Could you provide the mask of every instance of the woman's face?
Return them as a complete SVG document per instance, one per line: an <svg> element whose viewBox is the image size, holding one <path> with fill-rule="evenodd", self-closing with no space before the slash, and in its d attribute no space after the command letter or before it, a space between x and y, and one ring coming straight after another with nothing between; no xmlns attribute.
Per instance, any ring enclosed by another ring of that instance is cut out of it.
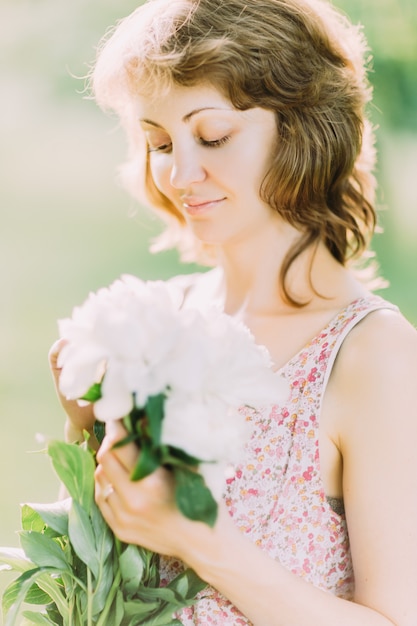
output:
<svg viewBox="0 0 417 626"><path fill-rule="evenodd" d="M203 242L222 245L248 237L263 228L267 228L279 216L260 198L259 190L270 163L271 155L278 139L274 113L259 107L240 112L215 88L208 86L176 87L158 99L139 98L139 119L147 139L151 175L157 188L177 207L196 236Z"/></svg>

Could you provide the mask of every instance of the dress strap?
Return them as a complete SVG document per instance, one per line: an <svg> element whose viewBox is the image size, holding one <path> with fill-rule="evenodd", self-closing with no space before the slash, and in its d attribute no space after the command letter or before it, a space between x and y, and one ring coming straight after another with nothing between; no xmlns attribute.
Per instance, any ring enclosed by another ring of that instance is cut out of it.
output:
<svg viewBox="0 0 417 626"><path fill-rule="evenodd" d="M347 307L343 316L348 321L343 327L337 338L335 343L329 356L326 370L323 381L322 394L324 394L337 356L342 345L345 339L352 329L368 315L374 311L386 309L399 312L399 310L397 306L377 296L373 296L370 298L363 298L354 302Z"/></svg>

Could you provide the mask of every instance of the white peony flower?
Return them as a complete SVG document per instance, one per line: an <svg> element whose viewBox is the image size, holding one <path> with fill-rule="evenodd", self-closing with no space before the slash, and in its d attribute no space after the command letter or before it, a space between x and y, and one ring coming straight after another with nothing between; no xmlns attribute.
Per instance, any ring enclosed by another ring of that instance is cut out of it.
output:
<svg viewBox="0 0 417 626"><path fill-rule="evenodd" d="M183 464L183 457L174 450L179 449L200 460L199 471L216 501L220 500L231 465L239 462L250 435L249 425L239 407L246 405L255 407L280 403L289 392L281 378L272 371L270 357L266 349L257 345L249 330L242 324L214 307L203 311L183 304L183 291L172 282L151 281L145 282L131 276L124 276L109 287L90 295L83 305L74 309L72 318L59 321L60 336L67 340L59 355L58 366L62 368L59 384L61 392L69 399L81 399L96 382L100 384L101 396L93 405L95 416L101 421L111 423L132 413L134 407L145 407L149 398L163 394L165 398L160 440L154 442L156 463ZM205 499L204 491L199 495L194 490L192 520L201 514L199 498ZM212 509L198 519L214 523ZM149 417L137 412L131 418L141 420L143 425ZM192 485L193 474L188 472L188 479ZM156 412L150 419L159 419ZM143 443L138 435L139 446Z"/></svg>
<svg viewBox="0 0 417 626"><path fill-rule="evenodd" d="M225 484L225 480L233 478L235 475L235 469L232 464L224 461L220 461L215 463L201 463L198 469L199 473L203 476L205 484L210 490L215 500L219 503L221 500L224 492Z"/></svg>
<svg viewBox="0 0 417 626"><path fill-rule="evenodd" d="M130 276L126 276L106 289L101 289L95 294L90 294L83 306L75 308L71 319L66 319L59 322L60 335L68 341L59 355L58 366L62 368L60 379L60 391L69 399L81 398L93 384L102 380L102 398L96 403L94 408L97 418L105 421L122 417L133 408L133 393L138 404L144 404L148 396L161 391L160 381L154 379L159 365L169 359L170 350L177 344L182 329L179 312L180 294L173 285L161 282L147 283Z"/></svg>
<svg viewBox="0 0 417 626"><path fill-rule="evenodd" d="M60 390L68 399L79 399L96 383L101 383L101 398L94 403L94 412L98 420L110 422L128 415L134 407L144 407L150 396L166 394L162 424L161 443L181 450L201 460L200 470L215 498L219 499L224 485L225 473L230 464L238 461L250 435L248 423L238 409L244 405L255 407L275 404L282 401L289 391L280 377L272 371L270 357L265 347L258 346L248 329L241 323L214 307L205 310L183 307L183 292L172 283L145 282L131 276L124 276L109 287L89 296L83 305L74 309L72 318L59 322L60 335L68 341L59 355L58 366L62 368Z"/></svg>
<svg viewBox="0 0 417 626"><path fill-rule="evenodd" d="M191 455L208 462L226 460L234 460L247 440L248 432L248 427L243 417L219 398L213 395L204 397L190 396L179 393L171 392L165 402L161 439L162 443L179 448Z"/></svg>
<svg viewBox="0 0 417 626"><path fill-rule="evenodd" d="M183 318L186 331L172 361L164 366L172 371L166 377L171 388L186 393L203 396L212 393L231 406L270 404L279 403L287 392L287 388L282 378L272 371L270 356L266 348L256 344L252 335L246 326L213 307L205 313L195 310L183 310Z"/></svg>

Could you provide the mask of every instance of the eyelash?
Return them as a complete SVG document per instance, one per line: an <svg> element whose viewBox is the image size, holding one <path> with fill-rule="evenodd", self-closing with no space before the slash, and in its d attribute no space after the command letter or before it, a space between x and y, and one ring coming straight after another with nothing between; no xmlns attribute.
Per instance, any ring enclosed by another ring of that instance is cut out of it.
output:
<svg viewBox="0 0 417 626"><path fill-rule="evenodd" d="M230 140L230 136L228 135L219 139L211 141L207 141L202 138L199 138L199 141L203 146L208 147L214 147L212 148L218 147L225 144Z"/></svg>
<svg viewBox="0 0 417 626"><path fill-rule="evenodd" d="M147 151L150 153L164 152L168 150L170 148L171 144L165 144L157 147L153 147L148 145Z"/></svg>
<svg viewBox="0 0 417 626"><path fill-rule="evenodd" d="M216 148L221 146L225 144L231 139L229 135L216 140L210 141L204 140L201 136L198 140L201 145L205 147L212 148ZM163 153L167 153L171 148L171 143L167 144L164 144L160 146L154 147L148 146L148 153L159 152Z"/></svg>

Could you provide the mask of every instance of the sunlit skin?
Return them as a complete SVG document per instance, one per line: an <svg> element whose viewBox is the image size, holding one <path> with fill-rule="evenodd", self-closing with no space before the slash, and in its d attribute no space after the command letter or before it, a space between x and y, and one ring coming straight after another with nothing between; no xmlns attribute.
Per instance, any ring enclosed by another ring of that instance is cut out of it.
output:
<svg viewBox="0 0 417 626"><path fill-rule="evenodd" d="M269 229L279 223L276 213L259 198L259 190L270 161L270 156L278 138L274 112L258 108L239 112L215 89L208 87L193 89L176 89L167 97L161 97L151 103L139 98L138 109L139 122L145 133L147 141L152 175L158 189L167 196L183 214L196 236L205 242L223 245L232 245L248 237L251 233Z"/></svg>
<svg viewBox="0 0 417 626"><path fill-rule="evenodd" d="M185 519L175 508L171 476L161 468L142 481L131 482L129 475L139 451L132 445L113 451L112 444L123 436L121 424L112 425L99 452L96 476L96 500L106 520L121 540L136 543L163 554L179 557L234 604L257 626L416 626L415 582L417 578L417 461L417 396L414 376L417 369L417 337L411 326L392 310L372 312L346 338L331 374L320 419L320 464L327 495L344 497L356 580L355 602L346 601L311 586L268 557L237 530L223 506L214 529ZM268 347L276 367L283 365L345 305L367 292L350 271L335 261L322 243L299 257L289 273L292 293L309 304L298 310L287 303L277 287L282 260L299 233L262 201L258 192L278 140L273 112L260 109L237 111L215 88L203 86L176 89L155 101L138 98L138 118L149 144L151 171L156 185L183 213L195 236L217 246L220 270L204 296L207 302L220 299L228 313L241 316L259 341ZM72 403L66 403L68 419L81 438L82 416ZM108 498L104 497L109 482L115 489ZM407 501L407 517L401 516L402 504ZM86 423L91 426L91 413L86 412ZM310 265L314 292L308 278ZM397 360L387 358L388 354L398 354ZM60 348L55 346L50 359Z"/></svg>

